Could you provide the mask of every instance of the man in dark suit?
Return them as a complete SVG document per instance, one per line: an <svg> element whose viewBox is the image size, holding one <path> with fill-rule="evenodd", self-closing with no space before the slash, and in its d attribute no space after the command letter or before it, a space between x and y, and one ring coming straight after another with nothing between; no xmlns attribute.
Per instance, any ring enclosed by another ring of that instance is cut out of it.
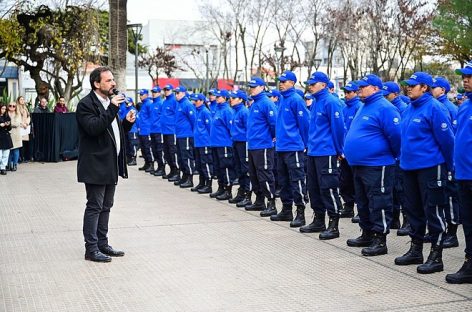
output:
<svg viewBox="0 0 472 312"><path fill-rule="evenodd" d="M112 256L124 256L124 252L112 248L108 243L107 235L110 210L113 205L115 189L119 176L127 179L127 173L124 135L131 127L135 120L134 112L130 111L122 123L117 116L120 105L125 99L123 95L113 96L113 90L116 85L111 70L106 67L98 67L90 75L90 80L92 91L78 103L76 114L79 132L79 154L77 172L79 182L85 183L87 201L84 216L83 231L86 251L84 259L99 262L110 262Z"/></svg>

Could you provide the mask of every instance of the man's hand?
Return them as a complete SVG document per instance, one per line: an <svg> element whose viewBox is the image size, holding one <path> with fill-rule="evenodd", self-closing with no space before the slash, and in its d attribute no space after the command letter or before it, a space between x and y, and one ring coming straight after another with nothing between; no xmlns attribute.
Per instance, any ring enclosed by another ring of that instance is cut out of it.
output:
<svg viewBox="0 0 472 312"><path fill-rule="evenodd" d="M121 103L125 101L125 97L121 94L116 95L111 98L111 103L116 106L120 106Z"/></svg>
<svg viewBox="0 0 472 312"><path fill-rule="evenodd" d="M127 114L126 116L126 120L130 122L130 123L134 123L136 118L136 115L134 110L130 110Z"/></svg>

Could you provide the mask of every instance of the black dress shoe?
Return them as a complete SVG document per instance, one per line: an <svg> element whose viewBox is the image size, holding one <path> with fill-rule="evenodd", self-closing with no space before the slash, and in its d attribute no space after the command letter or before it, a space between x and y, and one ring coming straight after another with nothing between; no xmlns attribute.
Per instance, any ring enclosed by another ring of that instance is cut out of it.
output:
<svg viewBox="0 0 472 312"><path fill-rule="evenodd" d="M85 255L85 260L88 260L96 262L111 262L112 260L112 258L110 256L106 255L99 251L93 251L95 252L87 253Z"/></svg>
<svg viewBox="0 0 472 312"><path fill-rule="evenodd" d="M100 251L104 254L113 257L121 257L125 255L126 254L122 251L113 249L111 246L105 246L107 247L100 248Z"/></svg>

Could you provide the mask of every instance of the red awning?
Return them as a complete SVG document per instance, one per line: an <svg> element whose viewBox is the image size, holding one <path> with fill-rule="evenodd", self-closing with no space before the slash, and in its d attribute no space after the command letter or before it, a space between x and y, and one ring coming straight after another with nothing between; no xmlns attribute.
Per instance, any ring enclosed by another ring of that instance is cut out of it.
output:
<svg viewBox="0 0 472 312"><path fill-rule="evenodd" d="M219 89L226 90L230 91L233 90L234 84L234 80L232 79L218 79L217 82L217 88Z"/></svg>
<svg viewBox="0 0 472 312"><path fill-rule="evenodd" d="M158 78L157 81L158 79L157 84L155 80L153 86L154 86L158 85L160 88L164 88L165 85L170 84L175 88L181 85L179 79L173 78Z"/></svg>

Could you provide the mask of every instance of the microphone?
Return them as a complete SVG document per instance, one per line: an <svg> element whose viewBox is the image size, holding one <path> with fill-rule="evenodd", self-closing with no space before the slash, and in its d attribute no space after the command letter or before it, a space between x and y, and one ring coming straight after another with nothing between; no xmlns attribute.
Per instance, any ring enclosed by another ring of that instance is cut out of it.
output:
<svg viewBox="0 0 472 312"><path fill-rule="evenodd" d="M121 94L124 98L124 102L127 104L129 104L129 102L125 93L122 92L115 88L114 89L113 87L112 92L114 95L118 95Z"/></svg>

